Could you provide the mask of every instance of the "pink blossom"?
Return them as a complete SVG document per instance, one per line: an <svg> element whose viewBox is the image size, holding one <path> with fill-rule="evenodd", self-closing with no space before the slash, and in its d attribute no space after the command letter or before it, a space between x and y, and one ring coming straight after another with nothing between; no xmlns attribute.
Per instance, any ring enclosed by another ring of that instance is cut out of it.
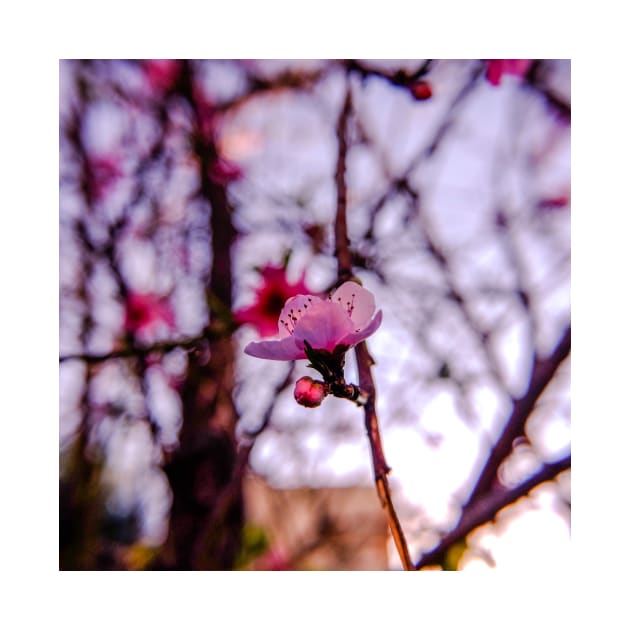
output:
<svg viewBox="0 0 630 630"><path fill-rule="evenodd" d="M309 377L306 376L301 378L296 382L294 392L294 398L300 405L311 408L319 406L328 393L326 385Z"/></svg>
<svg viewBox="0 0 630 630"><path fill-rule="evenodd" d="M242 177L243 173L242 169L236 164L221 157L217 157L211 164L209 168L209 177L212 182L222 185L225 185L233 181L237 181Z"/></svg>
<svg viewBox="0 0 630 630"><path fill-rule="evenodd" d="M556 196L546 197L540 200L537 205L537 209L544 211L551 211L563 209L569 206L570 202L570 192L565 194L560 194Z"/></svg>
<svg viewBox="0 0 630 630"><path fill-rule="evenodd" d="M520 77L525 76L529 70L533 61L529 59L496 59L492 60L486 60L486 79L493 85L499 85L504 74L508 74Z"/></svg>
<svg viewBox="0 0 630 630"><path fill-rule="evenodd" d="M261 571L285 571L292 570L292 565L289 558L283 550L275 548L271 548L264 555L255 561L252 568Z"/></svg>
<svg viewBox="0 0 630 630"><path fill-rule="evenodd" d="M91 157L88 162L87 182L90 196L96 200L101 200L122 175L122 171L118 157L113 155L103 155Z"/></svg>
<svg viewBox="0 0 630 630"><path fill-rule="evenodd" d="M135 293L133 292L128 295L125 306L125 328L128 332L136 334L150 332L156 328L160 323L164 323L171 329L175 328L175 317L170 305L165 298L152 294Z"/></svg>
<svg viewBox="0 0 630 630"><path fill-rule="evenodd" d="M276 335L278 318L286 301L297 294L310 293L304 282L304 273L296 284L292 284L287 281L285 268L268 265L261 270L262 284L256 291L256 298L254 304L235 313L235 318L238 323L254 325L260 336L266 337Z"/></svg>
<svg viewBox="0 0 630 630"><path fill-rule="evenodd" d="M382 311L378 311L374 317L375 303L373 294L356 283L348 280L325 300L313 295L299 295L288 300L281 312L278 325L279 338L275 340L252 342L245 347L245 353L260 358L276 360L292 360L306 358L305 343L309 344L314 350L324 350L331 353L339 346L349 348L359 343L375 332L382 322Z"/></svg>
<svg viewBox="0 0 630 630"><path fill-rule="evenodd" d="M168 59L157 59L153 60L146 60L142 62L142 67L145 75L152 89L157 92L162 93L168 92L174 85L181 71L182 65L180 61Z"/></svg>

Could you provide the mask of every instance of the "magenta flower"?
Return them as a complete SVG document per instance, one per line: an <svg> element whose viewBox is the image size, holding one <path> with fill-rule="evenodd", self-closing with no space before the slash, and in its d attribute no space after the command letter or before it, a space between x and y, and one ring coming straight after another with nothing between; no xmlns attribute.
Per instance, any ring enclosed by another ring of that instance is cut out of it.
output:
<svg viewBox="0 0 630 630"><path fill-rule="evenodd" d="M182 69L181 61L169 59L152 59L142 61L142 68L146 78L153 90L158 93L166 93L173 87Z"/></svg>
<svg viewBox="0 0 630 630"><path fill-rule="evenodd" d="M235 313L235 318L238 323L254 325L261 337L273 336L278 330L278 319L283 307L288 299L299 294L309 293L309 289L305 284L304 273L296 284L292 284L287 281L286 270L282 267L267 265L260 272L262 279L262 284L256 291L256 298L254 304Z"/></svg>
<svg viewBox="0 0 630 630"><path fill-rule="evenodd" d="M491 60L486 60L486 79L493 85L499 85L504 74L508 74L520 77L525 76L529 70L533 61L529 59L495 59Z"/></svg>
<svg viewBox="0 0 630 630"><path fill-rule="evenodd" d="M99 201L103 199L107 193L123 175L119 158L114 155L103 155L91 157L88 161L87 176L87 183L90 195L92 199Z"/></svg>
<svg viewBox="0 0 630 630"><path fill-rule="evenodd" d="M210 180L219 185L226 185L234 181L241 179L243 175L242 169L236 164L221 157L217 157L211 164L209 168L209 176Z"/></svg>
<svg viewBox="0 0 630 630"><path fill-rule="evenodd" d="M245 353L260 358L276 360L291 360L307 358L306 344L316 351L321 350L332 353L338 348L347 349L356 345L375 332L382 322L382 311L378 311L374 317L375 305L374 295L355 282L348 281L342 285L325 300L313 295L298 295L288 300L281 312L278 325L279 339L249 343L245 349Z"/></svg>
<svg viewBox="0 0 630 630"><path fill-rule="evenodd" d="M167 299L153 294L147 294L131 292L127 297L125 305L125 318L124 325L127 332L135 334L143 334L153 332L160 324L164 324L171 329L175 329L175 316Z"/></svg>

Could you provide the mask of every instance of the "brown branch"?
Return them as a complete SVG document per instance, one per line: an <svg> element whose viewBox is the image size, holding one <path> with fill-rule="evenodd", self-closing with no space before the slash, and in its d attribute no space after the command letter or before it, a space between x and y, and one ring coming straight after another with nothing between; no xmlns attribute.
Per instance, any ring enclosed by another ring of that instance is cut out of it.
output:
<svg viewBox="0 0 630 630"><path fill-rule="evenodd" d="M428 73L434 61L430 59L425 60L414 72L408 72L401 69L389 72L373 67L362 61L354 59L343 60L343 64L349 70L357 72L363 80L371 76L380 78L390 83L391 85L401 87L407 87L413 84Z"/></svg>
<svg viewBox="0 0 630 630"><path fill-rule="evenodd" d="M404 570L416 570L411 559L404 533L393 504L392 496L387 476L391 469L387 464L383 450L376 411L376 393L371 372L371 367L373 360L369 354L366 343L362 342L355 348L359 377L359 387L368 395L364 407L365 426L370 445L377 493L386 512L389 525Z"/></svg>
<svg viewBox="0 0 630 630"><path fill-rule="evenodd" d="M365 425L371 451L376 489L382 505L386 512L390 529L404 569L415 570L401 525L394 507L387 476L390 470L384 455L376 410L376 392L371 370L373 363L365 342L361 342L355 349L359 376L359 388L365 397L364 408ZM338 122L337 131L339 146L336 172L337 194L338 199L335 226L335 252L338 263L338 283L352 278L352 261L347 230L346 214L347 204L347 189L345 179L345 164L347 149L347 124L352 107L350 87L348 89L346 97Z"/></svg>
<svg viewBox="0 0 630 630"><path fill-rule="evenodd" d="M99 354L81 353L65 355L59 357L59 363L74 360L82 361L88 364L95 364L115 359L124 358L142 358L154 353L164 354L178 348L186 350L191 350L197 348L205 342L220 338L223 335L218 331L212 328L207 327L201 335L182 339L160 342L146 346L132 345L121 349Z"/></svg>
<svg viewBox="0 0 630 630"><path fill-rule="evenodd" d="M571 339L571 330L568 326L551 356L545 359L535 358L528 388L524 395L517 400L513 400L513 407L512 412L501 434L489 454L484 466L465 506L469 506L481 496L490 491L496 478L499 467L512 450L513 441L524 433L524 426L542 393L553 377L560 365L570 353Z"/></svg>
<svg viewBox="0 0 630 630"><path fill-rule="evenodd" d="M529 88L541 96L549 108L558 114L561 120L567 123L571 122L571 103L567 102L550 87L545 81L546 77L546 63L540 60L536 60L525 78L523 85L525 88Z"/></svg>
<svg viewBox="0 0 630 630"><path fill-rule="evenodd" d="M464 507L459 521L455 528L442 538L437 546L423 555L415 565L417 569L442 563L446 553L451 546L464 538L478 527L494 520L499 511L526 495L534 488L543 483L554 479L557 475L571 467L571 454L564 458L545 465L535 474L514 488L489 493L476 500L472 505Z"/></svg>
<svg viewBox="0 0 630 630"><path fill-rule="evenodd" d="M337 124L338 154L335 177L337 190L337 208L335 226L335 253L338 263L338 281L341 283L348 280L352 277L352 257L350 251L346 217L347 203L347 188L345 179L347 148L346 130L352 106L351 91L349 86L348 88L344 104Z"/></svg>
<svg viewBox="0 0 630 630"><path fill-rule="evenodd" d="M328 65L314 71L285 71L270 79L258 76L251 72L247 73L248 88L243 94L225 102L220 103L215 106L217 111L225 112L227 111L234 112L256 98L278 93L289 91L310 90L327 75L333 66Z"/></svg>
<svg viewBox="0 0 630 630"><path fill-rule="evenodd" d="M375 202L370 212L370 221L366 236L373 234L375 220L378 213L392 196L406 189L410 190L408 179L418 166L433 156L449 133L454 127L457 120L456 115L479 83L484 71L484 64L480 62L473 66L471 73L451 102L440 124L437 128L429 142L421 148L419 152L411 159L407 167L401 175L390 183L388 187Z"/></svg>

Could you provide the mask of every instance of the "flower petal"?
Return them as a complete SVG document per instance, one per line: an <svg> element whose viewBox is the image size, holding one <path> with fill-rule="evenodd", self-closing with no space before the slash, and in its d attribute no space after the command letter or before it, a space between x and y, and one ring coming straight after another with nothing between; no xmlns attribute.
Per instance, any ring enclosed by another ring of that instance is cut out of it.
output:
<svg viewBox="0 0 630 630"><path fill-rule="evenodd" d="M280 340L273 340L257 342L251 342L245 347L244 352L249 355L259 358L274 360L293 360L306 358L302 343L292 336L288 336Z"/></svg>
<svg viewBox="0 0 630 630"><path fill-rule="evenodd" d="M306 295L300 294L288 299L280 314L278 325L279 336L281 339L291 335L298 321L316 304L325 302L320 298L313 295Z"/></svg>
<svg viewBox="0 0 630 630"><path fill-rule="evenodd" d="M319 300L319 303L315 303L310 306L307 313L301 317L295 326L293 335L301 341L307 340L314 349L324 349L332 351L342 338L352 332L355 328L352 321L345 311L333 303Z"/></svg>
<svg viewBox="0 0 630 630"><path fill-rule="evenodd" d="M375 332L379 327L382 321L382 311L379 310L371 322L364 328L346 335L346 336L341 339L339 343L343 345L355 346Z"/></svg>
<svg viewBox="0 0 630 630"><path fill-rule="evenodd" d="M330 298L333 303L340 305L349 316L354 324L355 329L365 326L370 320L375 310L375 299L372 293L355 282L351 281L347 281L334 291Z"/></svg>

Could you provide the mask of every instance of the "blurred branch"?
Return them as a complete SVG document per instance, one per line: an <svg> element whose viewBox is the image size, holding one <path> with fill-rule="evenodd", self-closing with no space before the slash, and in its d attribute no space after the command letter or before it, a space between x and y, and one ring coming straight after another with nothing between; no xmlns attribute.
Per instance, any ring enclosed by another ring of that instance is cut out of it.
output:
<svg viewBox="0 0 630 630"><path fill-rule="evenodd" d="M407 72L403 70L397 70L393 72L387 72L373 67L362 61L352 59L350 60L344 60L343 63L348 70L355 71L364 79L371 76L382 78L395 86L406 87L411 85L427 74L433 64L433 60L429 59L424 61L415 72Z"/></svg>
<svg viewBox="0 0 630 630"><path fill-rule="evenodd" d="M265 430L269 424L279 394L293 381L294 375L295 361L291 361L285 377L276 386L273 392L271 401L262 417L262 420L259 426L254 430L245 432L246 437L252 441L251 443L242 447L242 451L247 450L247 456L253 447L253 440Z"/></svg>
<svg viewBox="0 0 630 630"><path fill-rule="evenodd" d="M571 104L562 99L562 97L552 90L545 82L544 77L545 62L541 60L536 60L527 76L525 77L526 81L524 85L540 95L548 106L560 116L560 118L566 122L570 123L571 119Z"/></svg>
<svg viewBox="0 0 630 630"><path fill-rule="evenodd" d="M478 479L464 508L468 507L483 495L490 491L496 479L499 467L512 450L513 441L519 436L524 434L525 423L533 410L540 396L554 376L561 363L566 359L570 352L571 342L571 330L569 326L563 334L553 353L544 360L536 355L527 391L518 399L513 401L513 407L512 412L501 434L490 452Z"/></svg>
<svg viewBox="0 0 630 630"><path fill-rule="evenodd" d="M447 289L447 297L456 305L469 329L477 337L483 350L491 375L498 385L503 385L498 364L487 343L487 331L481 330L475 319L465 295L460 290L455 283L452 267L449 257L445 252L435 237L427 215L420 207L418 193L407 183L406 187L415 203L417 216L426 244L426 250L438 266Z"/></svg>
<svg viewBox="0 0 630 630"><path fill-rule="evenodd" d="M412 159L402 174L398 178L393 178L388 187L376 201L369 212L370 222L365 237L369 237L373 234L375 221L378 212L383 209L389 199L398 192L411 192L412 190L409 184L409 177L420 164L433 156L457 120L456 115L463 104L473 91L484 71L484 64L480 61L473 69L468 79L462 86L454 97L441 122L430 140ZM414 191L415 197L419 194Z"/></svg>
<svg viewBox="0 0 630 630"><path fill-rule="evenodd" d="M367 349L367 345L364 340L355 348L359 377L359 388L366 397L364 404L365 426L370 445L377 493L386 512L391 532L404 569L409 571L414 569L401 525L394 507L387 476L390 470L386 462L381 440L376 411L376 392L371 370L374 362ZM337 125L338 147L338 155L336 172L337 194L338 199L335 223L335 252L338 262L338 279L340 283L352 277L350 245L347 233L346 211L347 207L347 190L345 180L345 162L347 147L347 124L351 109L351 89L348 85L346 97Z"/></svg>
<svg viewBox="0 0 630 630"><path fill-rule="evenodd" d="M535 474L514 488L497 491L487 494L479 498L472 504L464 507L458 523L455 528L443 537L438 545L427 553L423 554L416 564L416 570L427 566L439 564L443 561L445 554L452 545L463 539L475 529L483 524L491 522L501 510L529 493L532 489L545 482L553 480L558 474L571 468L571 454L561 459L545 465Z"/></svg>
<svg viewBox="0 0 630 630"><path fill-rule="evenodd" d="M136 345L132 345L128 347L106 353L98 354L82 353L59 356L60 363L72 360L77 360L82 361L88 364L95 364L114 359L125 358L142 358L155 353L164 354L176 349L192 350L197 348L205 342L218 339L227 334L225 331L210 327L206 327L201 335L175 340L160 342L146 346Z"/></svg>
<svg viewBox="0 0 630 630"><path fill-rule="evenodd" d="M301 71L294 71L288 70L271 79L267 79L256 75L252 71L247 72L248 89L245 93L224 103L215 105L217 110L222 112L229 111L233 112L256 97L287 90L309 90L326 75L331 66L327 66L311 72Z"/></svg>

